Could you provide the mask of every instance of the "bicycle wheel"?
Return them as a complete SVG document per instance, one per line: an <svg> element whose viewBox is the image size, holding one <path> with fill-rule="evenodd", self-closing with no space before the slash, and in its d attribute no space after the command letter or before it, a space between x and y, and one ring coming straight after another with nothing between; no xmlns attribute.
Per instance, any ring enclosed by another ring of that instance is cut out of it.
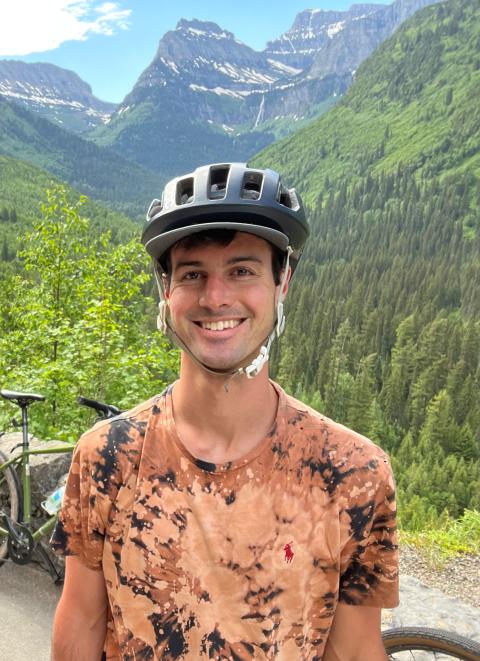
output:
<svg viewBox="0 0 480 661"><path fill-rule="evenodd" d="M0 472L0 513L6 513L13 521L20 522L22 519L22 504L20 484L16 471L11 466ZM7 557L7 537L0 537L0 566ZM8 460L4 453L0 451L0 465L4 463Z"/></svg>
<svg viewBox="0 0 480 661"><path fill-rule="evenodd" d="M480 661L480 643L449 631L426 628L405 627L387 630L381 633L389 659L393 661L423 661L455 659L465 661Z"/></svg>

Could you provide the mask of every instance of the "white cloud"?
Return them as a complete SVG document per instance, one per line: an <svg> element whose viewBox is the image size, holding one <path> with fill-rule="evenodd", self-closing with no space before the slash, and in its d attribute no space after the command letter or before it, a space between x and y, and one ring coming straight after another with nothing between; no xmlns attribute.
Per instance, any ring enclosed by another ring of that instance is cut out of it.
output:
<svg viewBox="0 0 480 661"><path fill-rule="evenodd" d="M131 13L131 9L121 9L118 2L98 2L98 0L1 0L0 5L0 56L20 56L55 49L65 41L78 40L85 40L93 34L113 35L116 31L128 29L128 18Z"/></svg>

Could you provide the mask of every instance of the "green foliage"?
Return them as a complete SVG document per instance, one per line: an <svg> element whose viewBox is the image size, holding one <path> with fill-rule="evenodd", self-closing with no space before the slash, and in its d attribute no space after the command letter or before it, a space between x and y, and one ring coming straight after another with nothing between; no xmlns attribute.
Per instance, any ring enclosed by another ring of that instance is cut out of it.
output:
<svg viewBox="0 0 480 661"><path fill-rule="evenodd" d="M99 146L114 149L133 162L154 172L161 171L165 179L194 168L201 164L218 161L221 153L223 162L247 160L251 154L259 151L273 140L272 134L265 131L249 131L242 134L225 130L220 126L192 119L191 108L187 100L172 99L168 87L150 91L155 95L155 100L139 98L130 109L119 115L115 114L107 125L99 126L88 136ZM154 102L157 109L164 106L168 108L168 113L159 113L152 107ZM233 103L232 99L224 99L219 102Z"/></svg>
<svg viewBox="0 0 480 661"><path fill-rule="evenodd" d="M5 277L0 298L0 370L3 387L41 391L47 398L47 404L35 407L35 431L43 438L55 437L66 438L76 437L85 425L85 414L75 402L79 394L107 401L125 409L161 390L172 377L178 358L158 332L151 330L145 320L145 309L151 302L142 294L149 279L144 250L135 239L117 246L111 245L111 232L98 233L81 213L85 198L72 203L64 187L47 191L47 202L42 205L40 217L23 239L19 256L25 272ZM3 425L11 416L11 407L4 404L0 412Z"/></svg>
<svg viewBox="0 0 480 661"><path fill-rule="evenodd" d="M431 528L427 525L421 530L416 532L400 530L400 539L402 544L410 544L417 547L431 564L435 566L441 566L449 559L463 553L475 555L480 555L480 511L466 510L458 520L453 520L448 518L438 522L436 527Z"/></svg>

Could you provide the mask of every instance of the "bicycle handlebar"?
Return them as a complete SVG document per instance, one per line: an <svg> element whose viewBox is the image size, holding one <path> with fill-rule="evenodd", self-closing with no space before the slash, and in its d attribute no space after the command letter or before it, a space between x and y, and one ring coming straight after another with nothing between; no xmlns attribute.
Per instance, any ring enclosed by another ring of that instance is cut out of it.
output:
<svg viewBox="0 0 480 661"><path fill-rule="evenodd" d="M104 419L112 418L116 416L122 412L118 407L83 397L84 396L79 396L77 400L79 404L92 408L98 412Z"/></svg>

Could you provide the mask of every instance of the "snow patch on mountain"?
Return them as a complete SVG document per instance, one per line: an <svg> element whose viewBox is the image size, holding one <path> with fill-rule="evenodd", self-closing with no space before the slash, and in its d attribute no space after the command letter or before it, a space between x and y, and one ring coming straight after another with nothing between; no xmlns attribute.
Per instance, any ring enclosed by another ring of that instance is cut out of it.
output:
<svg viewBox="0 0 480 661"><path fill-rule="evenodd" d="M218 86L213 88L209 88L204 86L193 84L189 84L190 89L195 92L208 92L213 93L218 95L222 95L229 96L233 98L242 99L246 96L250 95L253 92L247 91L236 91L224 88Z"/></svg>
<svg viewBox="0 0 480 661"><path fill-rule="evenodd" d="M199 36L208 38L221 39L230 39L230 33L226 32L220 32L222 33L214 32L210 32L189 27L185 31L186 33L190 33L194 35L195 38Z"/></svg>
<svg viewBox="0 0 480 661"><path fill-rule="evenodd" d="M178 67L174 61L172 60L167 59L163 57L159 57L160 61L168 68L175 72L174 73L178 74L180 73Z"/></svg>
<svg viewBox="0 0 480 661"><path fill-rule="evenodd" d="M341 21L336 23L335 23L328 26L327 30L327 34L330 39L331 39L337 34L345 28L346 22L347 21Z"/></svg>
<svg viewBox="0 0 480 661"><path fill-rule="evenodd" d="M283 73L289 75L296 75L301 73L302 69L289 66L283 63L273 59L267 57L267 62L273 67L277 69Z"/></svg>
<svg viewBox="0 0 480 661"><path fill-rule="evenodd" d="M224 74L236 82L252 84L257 83L272 83L277 79L274 77L248 67L239 67L234 64L227 62L221 64L217 62L211 62L214 69Z"/></svg>
<svg viewBox="0 0 480 661"><path fill-rule="evenodd" d="M90 116L98 118L102 122L106 120L111 114L94 109L78 101L50 96L45 89L33 85L17 82L13 85L8 82L0 82L0 95L14 100L18 100L30 103L47 108L53 108L56 106L84 112Z"/></svg>

